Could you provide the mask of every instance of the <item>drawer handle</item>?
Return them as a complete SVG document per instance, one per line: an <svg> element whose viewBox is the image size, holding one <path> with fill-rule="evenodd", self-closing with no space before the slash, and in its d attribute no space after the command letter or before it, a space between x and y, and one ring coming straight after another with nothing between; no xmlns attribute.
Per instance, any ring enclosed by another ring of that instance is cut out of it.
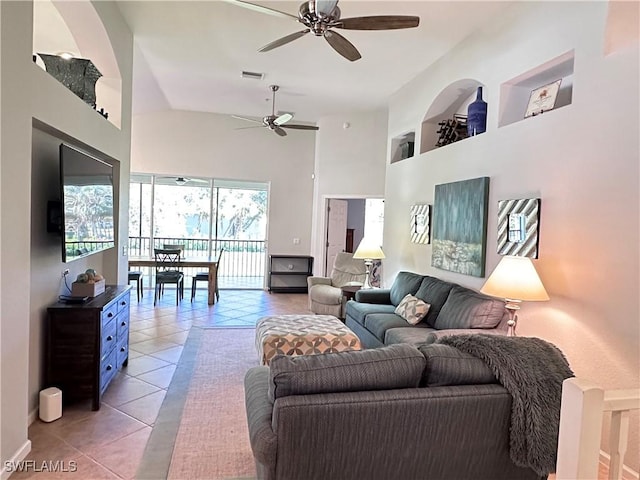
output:
<svg viewBox="0 0 640 480"><path fill-rule="evenodd" d="M113 336L109 335L108 337L107 335L106 341L111 341L113 340Z"/></svg>
<svg viewBox="0 0 640 480"><path fill-rule="evenodd" d="M122 327L126 326L126 321L122 321L121 326L124 326Z"/></svg>
<svg viewBox="0 0 640 480"><path fill-rule="evenodd" d="M121 347L120 352L125 352L126 350L126 348L125 347Z"/></svg>
<svg viewBox="0 0 640 480"><path fill-rule="evenodd" d="M107 364L106 371L108 371L112 370L113 366L112 368L112 365L109 364L108 366Z"/></svg>
<svg viewBox="0 0 640 480"><path fill-rule="evenodd" d="M111 313L110 311L107 316L109 318L111 318L113 315L112 311Z"/></svg>
<svg viewBox="0 0 640 480"><path fill-rule="evenodd" d="M122 301L121 304L123 306L127 305L127 302L126 301Z"/></svg>

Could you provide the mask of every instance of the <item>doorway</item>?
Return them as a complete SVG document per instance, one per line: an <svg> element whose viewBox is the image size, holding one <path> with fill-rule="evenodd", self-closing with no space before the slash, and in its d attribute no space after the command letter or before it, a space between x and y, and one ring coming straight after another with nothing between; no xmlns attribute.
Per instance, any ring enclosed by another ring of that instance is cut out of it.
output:
<svg viewBox="0 0 640 480"><path fill-rule="evenodd" d="M337 253L342 251L355 252L360 242L365 236L382 245L384 217L384 200L379 198L331 198L326 200L326 223L323 274L329 276L333 267L334 260Z"/></svg>

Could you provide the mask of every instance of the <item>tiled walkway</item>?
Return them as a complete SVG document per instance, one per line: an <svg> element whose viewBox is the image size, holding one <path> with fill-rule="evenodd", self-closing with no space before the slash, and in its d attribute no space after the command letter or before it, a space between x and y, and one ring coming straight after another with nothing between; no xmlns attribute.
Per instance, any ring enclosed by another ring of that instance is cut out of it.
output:
<svg viewBox="0 0 640 480"><path fill-rule="evenodd" d="M115 378L103 397L101 409L96 412L91 411L89 401L64 408L63 417L49 424L36 420L29 429L29 437L32 442L32 450L27 459L35 462L22 463L30 470L16 473L10 479L36 478L41 479L75 478L82 479L130 479L134 477L188 335L191 327L204 328L254 327L257 320L265 315L307 312L307 296L299 294L270 294L260 290L220 290L220 302L212 306L207 305L205 290L198 291L194 303L190 302L188 296L176 307L174 290L168 289L163 298L153 308L153 291L147 291L139 304L134 289L131 300L130 343L129 365ZM72 470L76 465L77 473L40 471L56 462L58 469Z"/></svg>

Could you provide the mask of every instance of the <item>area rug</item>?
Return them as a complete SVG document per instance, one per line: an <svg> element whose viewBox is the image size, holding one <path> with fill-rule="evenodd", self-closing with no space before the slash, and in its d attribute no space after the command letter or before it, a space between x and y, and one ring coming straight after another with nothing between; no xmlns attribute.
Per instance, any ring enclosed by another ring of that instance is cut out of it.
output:
<svg viewBox="0 0 640 480"><path fill-rule="evenodd" d="M193 326L190 332L181 357L154 426L136 475L137 480L181 479L198 480L227 480L254 479L256 474L250 446L244 406L243 378L247 370L259 363L254 344L255 329L239 328L215 329L202 328Z"/></svg>
<svg viewBox="0 0 640 480"><path fill-rule="evenodd" d="M247 369L259 364L254 344L255 330L243 328L201 329L200 346L193 367L191 380L186 397L170 464L167 479L234 479L255 477L254 459L250 447L245 413L243 380Z"/></svg>

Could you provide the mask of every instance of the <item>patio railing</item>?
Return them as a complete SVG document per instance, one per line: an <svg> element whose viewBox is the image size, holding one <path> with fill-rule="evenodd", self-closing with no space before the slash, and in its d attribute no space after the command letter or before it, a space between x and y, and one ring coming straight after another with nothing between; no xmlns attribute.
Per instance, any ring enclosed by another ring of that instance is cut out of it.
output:
<svg viewBox="0 0 640 480"><path fill-rule="evenodd" d="M264 277L266 260L266 242L254 240L213 240L190 238L157 237L153 239L153 247L149 237L129 237L129 255L139 257L153 257L153 248L161 248L165 245L184 245L183 255L188 258L194 258L209 257L210 253L215 256L220 249L224 248L223 254L218 273L218 277Z"/></svg>

